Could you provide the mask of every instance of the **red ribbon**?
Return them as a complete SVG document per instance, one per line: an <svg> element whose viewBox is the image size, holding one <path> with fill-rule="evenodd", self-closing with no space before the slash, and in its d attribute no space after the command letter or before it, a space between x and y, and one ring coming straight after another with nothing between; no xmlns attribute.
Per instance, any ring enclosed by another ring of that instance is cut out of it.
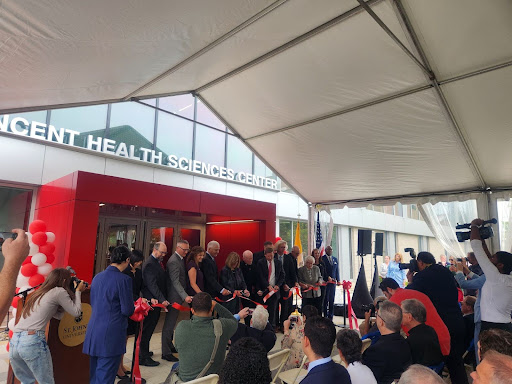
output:
<svg viewBox="0 0 512 384"><path fill-rule="evenodd" d="M241 296L241 298L249 301L257 305L259 305L265 308L265 310L268 306L257 302L250 299L250 298L243 296Z"/></svg>
<svg viewBox="0 0 512 384"><path fill-rule="evenodd" d="M263 301L265 304L267 300L275 294L278 290L271 289L273 290L270 290L268 294L264 296Z"/></svg>
<svg viewBox="0 0 512 384"><path fill-rule="evenodd" d="M236 292L234 293L233 293L232 297L226 300L220 299L219 297L215 297L215 300L219 302L223 302L224 303L229 302L235 299L237 296Z"/></svg>
<svg viewBox="0 0 512 384"><path fill-rule="evenodd" d="M140 347L140 343L142 335L143 325L143 321L144 319L152 308L147 302L143 301L143 298L140 298L134 303L135 307L134 313L129 318L136 322L139 322L139 334L136 342L136 346L135 357L132 372L132 381L136 384L141 384L142 380L140 372L139 361Z"/></svg>
<svg viewBox="0 0 512 384"><path fill-rule="evenodd" d="M180 311L186 312L190 311L190 308L179 304L175 302L171 304L171 307Z"/></svg>
<svg viewBox="0 0 512 384"><path fill-rule="evenodd" d="M353 329L353 323L352 321L354 318L355 326L358 327L358 322L352 307L350 295L350 291L349 291L352 285L353 284L349 281L345 281L345 279L342 283L343 288L347 293L347 301L349 317L349 324L351 329Z"/></svg>

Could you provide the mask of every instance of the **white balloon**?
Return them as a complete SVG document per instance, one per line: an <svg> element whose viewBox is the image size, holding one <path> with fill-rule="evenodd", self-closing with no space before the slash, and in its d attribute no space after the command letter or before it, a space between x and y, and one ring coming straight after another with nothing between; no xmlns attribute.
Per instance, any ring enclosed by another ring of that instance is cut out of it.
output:
<svg viewBox="0 0 512 384"><path fill-rule="evenodd" d="M32 243L28 243L30 244L29 256L32 256L38 253L39 253L39 246Z"/></svg>
<svg viewBox="0 0 512 384"><path fill-rule="evenodd" d="M53 269L51 264L46 263L41 266L38 267L38 273L44 276L47 276L51 271Z"/></svg>
<svg viewBox="0 0 512 384"><path fill-rule="evenodd" d="M10 330L14 329L15 325L15 319L13 318L9 320L8 325L8 326Z"/></svg>
<svg viewBox="0 0 512 384"><path fill-rule="evenodd" d="M47 257L42 253L38 253L34 255L31 260L33 264L37 266L41 266L46 263Z"/></svg>
<svg viewBox="0 0 512 384"><path fill-rule="evenodd" d="M31 243L32 239L32 234L30 232L26 232L26 234L30 243Z"/></svg>
<svg viewBox="0 0 512 384"><path fill-rule="evenodd" d="M47 242L54 242L55 240L55 234L52 232L46 232L47 238Z"/></svg>
<svg viewBox="0 0 512 384"><path fill-rule="evenodd" d="M20 292L22 292L28 290L26 289L30 289L32 288L31 286L27 284L27 285L20 287L19 293Z"/></svg>
<svg viewBox="0 0 512 384"><path fill-rule="evenodd" d="M12 311L12 317L15 318L16 318L17 310L17 308L13 308Z"/></svg>
<svg viewBox="0 0 512 384"><path fill-rule="evenodd" d="M19 287L28 286L29 284L29 277L27 277L19 273L18 278L17 276L16 286Z"/></svg>

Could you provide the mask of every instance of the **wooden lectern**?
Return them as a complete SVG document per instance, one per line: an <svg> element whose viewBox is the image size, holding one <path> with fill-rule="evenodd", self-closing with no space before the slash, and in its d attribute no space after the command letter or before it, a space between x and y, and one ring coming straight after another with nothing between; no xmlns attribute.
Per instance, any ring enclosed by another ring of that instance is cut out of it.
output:
<svg viewBox="0 0 512 384"><path fill-rule="evenodd" d="M82 309L82 316L75 318L66 313L61 320L52 319L47 327L46 333L47 337L47 342L52 356L54 376L56 384L89 384L89 356L82 353L83 341L85 338L85 332L91 315L90 298L90 290L86 289L81 295ZM20 381L15 378L11 366L9 366L7 381L8 384L20 384ZM16 321L18 321L24 304L23 300L19 300Z"/></svg>

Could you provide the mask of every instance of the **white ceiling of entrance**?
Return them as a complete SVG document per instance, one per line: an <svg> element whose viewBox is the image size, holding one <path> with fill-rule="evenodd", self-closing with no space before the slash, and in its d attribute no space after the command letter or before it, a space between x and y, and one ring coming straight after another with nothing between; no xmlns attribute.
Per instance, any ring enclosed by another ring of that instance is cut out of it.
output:
<svg viewBox="0 0 512 384"><path fill-rule="evenodd" d="M152 97L194 91L258 154L302 196L309 202L332 202L512 185L512 0L371 0L366 3L350 0L193 0L187 1L89 0L7 0L0 2L0 113L60 105L82 104Z"/></svg>

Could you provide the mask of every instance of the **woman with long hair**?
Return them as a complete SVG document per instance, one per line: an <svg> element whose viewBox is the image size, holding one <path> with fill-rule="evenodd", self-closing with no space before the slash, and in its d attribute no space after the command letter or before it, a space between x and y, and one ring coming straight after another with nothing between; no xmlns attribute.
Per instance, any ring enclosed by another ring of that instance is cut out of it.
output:
<svg viewBox="0 0 512 384"><path fill-rule="evenodd" d="M313 264L319 268L322 279L326 279L327 278L325 274L325 266L321 256L320 251L320 250L316 248L312 250L311 256L313 256L315 260L315 264ZM324 303L325 297L326 286L321 286L320 288L321 296L320 294L321 299L319 300L321 304L321 307L316 309L319 309L319 315L322 315L322 311L324 307Z"/></svg>
<svg viewBox="0 0 512 384"><path fill-rule="evenodd" d="M205 254L205 250L200 246L193 246L190 251L186 258L186 269L188 276L186 291L189 296L193 296L197 293L204 291L204 278L203 273L200 267Z"/></svg>
<svg viewBox="0 0 512 384"><path fill-rule="evenodd" d="M10 341L9 359L15 375L22 383L34 383L35 379L40 384L54 384L52 358L46 341L45 332L46 326L53 316L62 316L65 311L77 318L81 313L81 292L85 289L85 285L82 281L73 292L71 274L67 269L57 268L50 272L46 279L38 290L29 295L23 308L20 319L13 329L13 336Z"/></svg>
<svg viewBox="0 0 512 384"><path fill-rule="evenodd" d="M399 268L399 264L403 262L403 259L401 254L396 252L394 260L390 261L388 268L387 277L392 279L396 281L400 288L404 288L404 283L406 279L407 270L402 270Z"/></svg>
<svg viewBox="0 0 512 384"><path fill-rule="evenodd" d="M225 264L220 273L220 278L219 280L220 284L228 290L236 294L236 296L233 300L221 304L225 307L233 314L239 313L240 307L240 296L243 295L248 298L249 294L240 266L240 256L235 252L230 252L227 256ZM227 299L225 295L223 299Z"/></svg>

